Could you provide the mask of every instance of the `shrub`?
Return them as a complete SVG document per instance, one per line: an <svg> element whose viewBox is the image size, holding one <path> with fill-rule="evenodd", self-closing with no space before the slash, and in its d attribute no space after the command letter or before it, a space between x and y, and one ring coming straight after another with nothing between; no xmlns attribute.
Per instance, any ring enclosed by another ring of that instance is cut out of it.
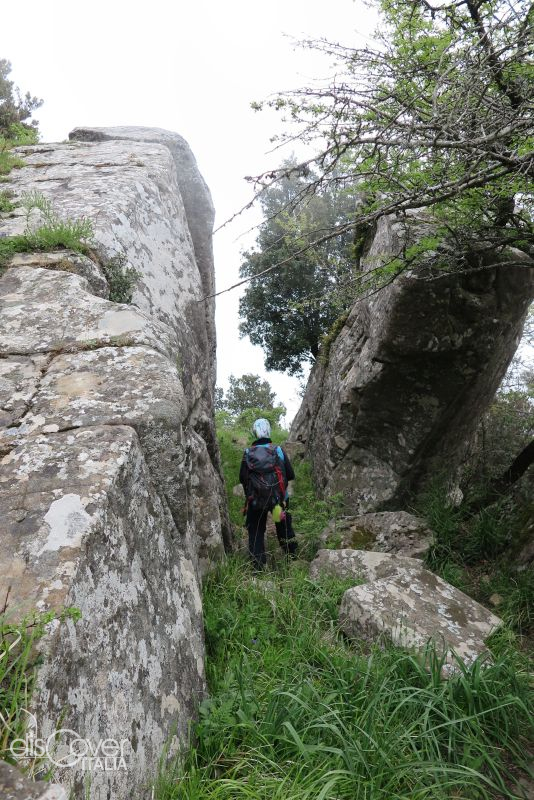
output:
<svg viewBox="0 0 534 800"><path fill-rule="evenodd" d="M136 285L142 273L127 265L127 259L125 255L121 254L114 257L102 263L102 268L109 286L110 294L108 299L118 303L131 303Z"/></svg>
<svg viewBox="0 0 534 800"><path fill-rule="evenodd" d="M505 501L491 505L477 513L470 512L468 507L453 508L447 500L446 492L436 485L422 495L415 511L425 518L435 534L435 539L426 558L427 566L446 580L487 605L491 596L498 593L502 599L496 610L509 626L522 634L530 634L534 629L534 566L519 572L509 558L522 523L522 515L510 514Z"/></svg>

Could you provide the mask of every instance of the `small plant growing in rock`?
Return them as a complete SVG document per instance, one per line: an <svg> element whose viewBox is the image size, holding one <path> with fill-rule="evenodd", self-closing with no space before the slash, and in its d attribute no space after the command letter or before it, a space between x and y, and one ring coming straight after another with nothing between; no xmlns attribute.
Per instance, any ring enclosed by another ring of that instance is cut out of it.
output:
<svg viewBox="0 0 534 800"><path fill-rule="evenodd" d="M64 248L85 254L93 237L93 226L91 221L86 218L73 219L60 217L50 201L37 191L23 194L20 205L26 210L27 226L25 231L22 235L0 237L0 267L6 264L10 257L19 252L49 251L59 248ZM33 229L30 225L30 217L33 209L38 209L41 214L42 223Z"/></svg>
<svg viewBox="0 0 534 800"><path fill-rule="evenodd" d="M13 192L7 189L0 191L0 212L7 213L11 212L15 207L15 203L12 202Z"/></svg>
<svg viewBox="0 0 534 800"><path fill-rule="evenodd" d="M92 223L89 219L84 217L76 219L67 218L63 219L54 208L50 200L38 192L30 192L23 195L21 201L23 207L26 211L27 225L25 235L29 243L35 245L30 249L47 250L57 247L63 247L80 252L85 252L94 232ZM30 215L35 208L41 212L43 223L32 230L30 224Z"/></svg>
<svg viewBox="0 0 534 800"><path fill-rule="evenodd" d="M132 267L127 265L127 259L124 253L113 257L103 264L102 268L108 283L110 292L110 300L119 303L131 303L134 291L141 274L139 271Z"/></svg>

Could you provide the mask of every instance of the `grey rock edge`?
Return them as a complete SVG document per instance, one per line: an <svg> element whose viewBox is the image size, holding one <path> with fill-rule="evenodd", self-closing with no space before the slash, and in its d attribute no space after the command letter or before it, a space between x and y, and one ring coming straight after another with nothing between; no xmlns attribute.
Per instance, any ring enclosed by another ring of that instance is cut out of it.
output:
<svg viewBox="0 0 534 800"><path fill-rule="evenodd" d="M4 800L67 800L67 793L64 788L56 784L52 784L41 781L32 781L21 774L18 769L3 761L0 761L0 797Z"/></svg>
<svg viewBox="0 0 534 800"><path fill-rule="evenodd" d="M348 589L343 596L339 614L341 629L351 638L364 638L374 641L384 637L400 647L423 651L429 641L433 641L439 654L443 659L442 676L447 677L457 671L456 654L467 664L471 664L486 651L485 642L488 636L502 624L501 620L481 605L425 568L419 560L386 553L342 549L338 550L320 550L310 569L310 577L315 580L322 573L358 580L363 584Z"/></svg>
<svg viewBox="0 0 534 800"><path fill-rule="evenodd" d="M120 800L140 793L168 742L172 753L186 743L189 726L205 690L203 630L199 580L231 543L213 419L213 307L202 303L212 264L206 256L201 267L197 262L197 247L211 248L212 212L205 184L188 178L190 188L203 194L186 209L170 144L176 135L168 133L166 143L142 141L146 130L121 131L121 141L75 142L22 148L26 166L11 173L8 186L18 198L24 191L41 191L64 218L91 217L95 228L94 259L66 252L17 256L0 279L0 597L3 601L10 586L8 613L14 620L34 611L74 606L82 610L81 620L50 625L42 644L43 661L31 710L36 715L41 737L51 733L59 722L95 744L106 737L126 741L127 770L91 772L91 798ZM99 261L121 253L142 274L131 306L111 302ZM58 772L57 779L83 798L84 772L78 767ZM0 215L0 233L13 234L21 216Z"/></svg>
<svg viewBox="0 0 534 800"><path fill-rule="evenodd" d="M315 486L326 496L342 491L348 511L355 514L402 508L410 494L422 488L436 474L453 480L480 417L491 401L518 344L527 310L534 294L534 262L518 250L497 254L488 251L488 267L469 273L432 275L407 271L373 296L356 302L323 363L320 358L311 372L303 402L291 429L290 439L304 443L311 458ZM405 245L428 233L428 226L407 232L401 219L385 218L379 221L369 252L363 262L362 270L370 270L395 258Z"/></svg>

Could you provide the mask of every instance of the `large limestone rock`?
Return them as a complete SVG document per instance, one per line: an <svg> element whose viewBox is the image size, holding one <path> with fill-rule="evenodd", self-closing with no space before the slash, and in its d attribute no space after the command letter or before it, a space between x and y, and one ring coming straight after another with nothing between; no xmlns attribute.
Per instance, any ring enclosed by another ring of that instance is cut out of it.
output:
<svg viewBox="0 0 534 800"><path fill-rule="evenodd" d="M212 234L215 212L209 190L199 170L192 152L188 144L179 134L158 128L118 126L114 127L76 127L69 135L69 139L73 141L98 142L112 140L123 140L163 144L170 152L176 166L176 175L195 255L195 259L200 275L203 294L206 298L215 292L215 277L213 257ZM216 377L216 343L214 313L215 306L213 298L203 303L204 318L209 344L209 354L210 388L213 393Z"/></svg>
<svg viewBox="0 0 534 800"><path fill-rule="evenodd" d="M326 495L342 491L347 507L356 514L398 508L434 474L452 476L480 417L493 397L517 346L527 309L534 293L534 263L522 253L488 254L488 267L472 272L461 272L456 275L405 272L381 291L355 304L336 339L312 371L303 403L292 427L290 439L304 442L311 457L315 484ZM369 270L401 253L407 237L401 221L387 218L381 220L362 269ZM508 257L525 262L523 266L507 264Z"/></svg>
<svg viewBox="0 0 534 800"><path fill-rule="evenodd" d="M355 638L362 637L374 640L384 637L399 646L423 652L428 642L432 641L444 661L441 674L445 677L457 670L456 653L468 666L486 651L485 640L501 623L500 619L478 603L428 570L420 569L417 573L408 568L391 577L387 577L348 589L343 597L339 615L342 630L349 636Z"/></svg>
<svg viewBox="0 0 534 800"><path fill-rule="evenodd" d="M176 742L185 740L189 722L204 691L204 676L201 597L189 543L177 532L168 508L154 487L135 431L130 426L93 426L29 438L5 457L0 468L0 483L3 501L3 543L0 573L0 597L12 586L8 615L19 618L36 610L76 607L81 613L81 621L53 625L43 644L44 659L32 708L37 718L39 736L47 738L61 720L60 727L74 730L82 738L96 743L103 738L124 741L129 785L142 785L150 765L155 765L173 725L177 725ZM123 784L126 774L119 769L106 772L92 771L92 798L129 796ZM55 774L81 794L84 776L81 763ZM70 742L59 739L57 761Z"/></svg>
<svg viewBox="0 0 534 800"><path fill-rule="evenodd" d="M331 543L342 548L366 549L398 554L403 556L423 558L434 538L425 521L405 511L391 511L365 514L353 517L345 517L331 522L321 533L320 541L325 544Z"/></svg>
<svg viewBox="0 0 534 800"><path fill-rule="evenodd" d="M201 301L214 281L210 259L212 212L209 194L190 160L185 179L179 170L185 168L170 147L174 134L152 136L144 129L121 130L119 140L39 145L21 150L27 166L11 173L9 186L17 197L38 189L64 217L90 216L95 228L95 245L88 258L62 253L16 256L0 279L0 598L10 589L8 613L14 620L34 611L79 607L82 619L50 625L42 644L43 660L32 705L42 736L52 732L59 722L94 744L105 738L126 740L128 770L90 770L91 800L121 800L138 794L156 768L164 744L170 736L171 751L186 742L192 717L205 690L200 578L231 542L213 422L213 307ZM141 274L132 305L111 303L101 263L118 254ZM83 764L58 772L58 778L83 798ZM0 215L0 234L13 234L22 217ZM182 195L187 184L191 195L186 205Z"/></svg>

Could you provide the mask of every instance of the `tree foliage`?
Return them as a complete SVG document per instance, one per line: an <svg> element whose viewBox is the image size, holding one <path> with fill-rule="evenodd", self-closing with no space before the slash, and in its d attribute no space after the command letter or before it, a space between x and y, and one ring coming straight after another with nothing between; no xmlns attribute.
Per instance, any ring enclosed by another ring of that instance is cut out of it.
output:
<svg viewBox="0 0 534 800"><path fill-rule="evenodd" d="M292 171L295 161L287 163L289 174L263 192L260 201L265 220L260 229L255 248L244 253L240 271L241 276L254 276L275 264L286 261L281 269L267 274L262 281L250 281L240 302L241 335L249 335L251 341L265 349L265 368L284 370L292 374L300 374L303 362L317 357L321 340L348 303L349 295L344 289L353 269L354 259L353 234L349 232L344 236L328 240L314 248L306 247L317 235L318 231L327 231L347 218L353 203L350 193L339 187L329 187L312 195L302 202L298 202L316 176L308 170L301 174ZM295 241L304 252L293 256Z"/></svg>
<svg viewBox="0 0 534 800"><path fill-rule="evenodd" d="M319 149L309 161L254 178L260 197L271 185L311 166L319 175L301 194L301 198L340 185L357 185L362 201L351 218L316 238L317 242L375 222L382 216L393 214L408 224L418 210L418 223L429 221L432 231L427 241L403 252L384 271L393 273L422 262L430 251L437 267L476 269L489 267L510 244L516 249L506 252L511 263L526 264L518 251L533 255L532 216L534 63L532 59L534 4L525 0L454 0L447 2L424 0L377 0L382 17L376 47L354 48L323 41L310 41L303 44L328 54L336 63L336 79L326 85L311 85L289 94L284 94L267 103L281 110L291 125L281 141L292 141L297 137ZM302 249L298 240L293 245L294 253Z"/></svg>
<svg viewBox="0 0 534 800"><path fill-rule="evenodd" d="M230 386L223 401L221 389L217 396L218 410L225 410L237 416L248 409L256 409L273 410L276 398L268 381L261 379L259 375L249 374L244 374L240 377L230 376L229 381Z"/></svg>
<svg viewBox="0 0 534 800"><path fill-rule="evenodd" d="M30 131L36 129L38 122L30 119L34 111L42 105L43 101L27 92L24 96L9 78L12 67L10 62L5 59L0 59L0 136L7 139L16 138L17 130L21 127Z"/></svg>

